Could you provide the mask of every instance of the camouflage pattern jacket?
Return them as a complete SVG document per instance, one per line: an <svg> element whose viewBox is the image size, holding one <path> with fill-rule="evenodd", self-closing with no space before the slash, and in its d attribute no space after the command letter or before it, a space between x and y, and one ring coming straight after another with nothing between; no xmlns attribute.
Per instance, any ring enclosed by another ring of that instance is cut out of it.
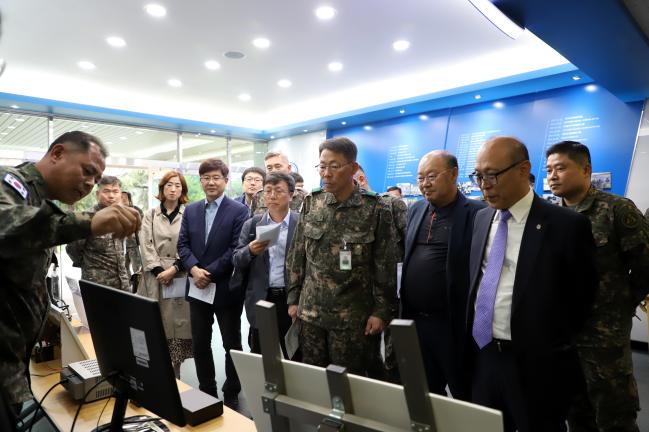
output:
<svg viewBox="0 0 649 432"><path fill-rule="evenodd" d="M586 323L578 344L582 346L605 346L620 345L628 343L631 321L637 306L649 292L649 224L632 201L626 198L598 190L591 187L585 199L573 209L588 217L591 223L593 235L597 247L596 252L597 269L600 281L593 305L592 314Z"/></svg>
<svg viewBox="0 0 649 432"><path fill-rule="evenodd" d="M251 215L263 215L267 210L267 208L263 194L263 190L259 190L261 191L256 192L252 199L251 203L250 208ZM299 212L302 206L306 194L307 193L300 189L295 189L293 196L289 204L289 208L294 211Z"/></svg>
<svg viewBox="0 0 649 432"><path fill-rule="evenodd" d="M9 402L17 404L32 398L29 386L29 360L31 352L40 334L47 313L49 302L46 286L46 276L52 254L53 246L90 236L90 216L86 214L66 212L46 198L46 183L32 162L15 167L0 167L0 335L0 385Z"/></svg>
<svg viewBox="0 0 649 432"><path fill-rule="evenodd" d="M130 283L126 268L124 240L113 239L111 234L101 236L88 238L88 239L76 241L67 245L66 251L72 260L74 267L80 267L82 271L82 279L98 283L126 291L131 291ZM100 205L95 205L94 212L98 211L102 208Z"/></svg>
<svg viewBox="0 0 649 432"><path fill-rule="evenodd" d="M299 304L298 314L301 319L327 329L356 327L365 324L370 315L379 317L387 324L392 317L393 301L387 293L396 292L396 269L397 259L395 249L397 241L391 209L376 193L364 191L356 185L350 198L343 202L338 202L333 194L316 189L305 198L300 218L286 261L286 269L288 277L287 300L288 304ZM340 270L340 253L346 246L351 253L351 270Z"/></svg>

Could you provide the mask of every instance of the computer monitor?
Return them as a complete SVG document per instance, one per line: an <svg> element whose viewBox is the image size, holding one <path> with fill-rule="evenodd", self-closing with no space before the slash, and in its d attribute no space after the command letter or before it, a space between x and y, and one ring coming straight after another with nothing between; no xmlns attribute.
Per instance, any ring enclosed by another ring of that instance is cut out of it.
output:
<svg viewBox="0 0 649 432"><path fill-rule="evenodd" d="M95 351L101 373L115 388L116 401L111 422L111 430L121 430L128 400L132 400L153 413L179 426L184 426L186 422L171 361L158 302L144 297L80 279L79 283Z"/></svg>

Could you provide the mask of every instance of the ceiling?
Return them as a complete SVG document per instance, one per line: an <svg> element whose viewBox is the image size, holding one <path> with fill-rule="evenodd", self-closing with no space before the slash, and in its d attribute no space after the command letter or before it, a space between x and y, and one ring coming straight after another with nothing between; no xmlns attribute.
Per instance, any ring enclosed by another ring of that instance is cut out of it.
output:
<svg viewBox="0 0 649 432"><path fill-rule="evenodd" d="M3 33L0 50L8 66L0 81L1 93L54 100L167 117L260 130L272 130L290 125L305 124L392 103L568 64L567 60L527 30L518 40L511 40L488 21L466 0L357 0L353 1L269 0L159 0L168 9L165 18L153 18L143 10L147 0L104 0L84 1L0 0L3 17ZM313 12L325 3L338 11L333 19L321 22ZM115 49L105 41L108 36L122 36L127 46ZM272 45L264 50L252 46L252 39L263 36L269 39ZM410 48L399 53L392 48L392 43L400 39L410 40ZM247 56L240 60L231 60L222 55L227 51L241 51ZM76 64L83 59L97 65L95 70L83 70ZM334 60L344 64L340 72L329 72L327 65ZM203 62L216 59L221 69L208 71ZM178 89L166 83L171 77L183 81ZM280 78L292 81L290 89L277 86ZM237 98L243 91L252 97L247 103Z"/></svg>

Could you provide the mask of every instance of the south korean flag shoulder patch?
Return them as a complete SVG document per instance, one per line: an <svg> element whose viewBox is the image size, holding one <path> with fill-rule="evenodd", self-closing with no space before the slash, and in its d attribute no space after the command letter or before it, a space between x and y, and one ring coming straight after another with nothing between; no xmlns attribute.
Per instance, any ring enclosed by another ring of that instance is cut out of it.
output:
<svg viewBox="0 0 649 432"><path fill-rule="evenodd" d="M6 173L4 177L4 182L13 188L23 199L27 199L29 193L27 189L20 180L10 173Z"/></svg>

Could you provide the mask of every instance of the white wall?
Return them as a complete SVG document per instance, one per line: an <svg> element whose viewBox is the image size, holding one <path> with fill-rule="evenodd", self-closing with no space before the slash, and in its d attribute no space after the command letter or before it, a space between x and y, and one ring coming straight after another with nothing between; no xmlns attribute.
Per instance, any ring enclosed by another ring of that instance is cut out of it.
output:
<svg viewBox="0 0 649 432"><path fill-rule="evenodd" d="M632 200L640 210L644 213L649 206L649 108L649 99L645 104L644 110L635 150L628 182L626 196ZM648 327L647 322L649 318L643 311L638 308L636 314L642 321L634 318L631 339L642 342L648 342Z"/></svg>
<svg viewBox="0 0 649 432"><path fill-rule="evenodd" d="M320 177L315 167L319 162L318 146L326 139L326 130L311 133L307 133L279 139L271 140L268 147L268 151L279 151L285 153L293 165L293 169L300 173L306 182L304 188L307 192L320 185Z"/></svg>

